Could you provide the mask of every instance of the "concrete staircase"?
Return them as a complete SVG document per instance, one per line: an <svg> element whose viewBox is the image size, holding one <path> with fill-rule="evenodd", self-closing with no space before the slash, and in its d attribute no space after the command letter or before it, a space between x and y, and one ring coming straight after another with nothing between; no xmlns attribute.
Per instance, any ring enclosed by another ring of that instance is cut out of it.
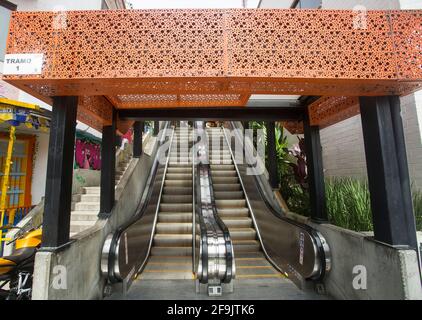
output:
<svg viewBox="0 0 422 320"><path fill-rule="evenodd" d="M177 127L170 150L170 155L168 168L166 173L163 192L160 204L157 223L149 260L143 272L140 276L141 279L193 279L192 266L192 165L189 154L189 150L191 146L192 135L190 130L178 128ZM185 143L180 144L181 140Z"/></svg>
<svg viewBox="0 0 422 320"><path fill-rule="evenodd" d="M223 133L221 128L207 128L210 152L210 166L214 193L218 214L229 229L234 249L234 254L236 266L236 279L248 278L251 279L282 277L280 273L272 267L263 254L244 195L235 167L232 160L229 148L224 138ZM213 150L213 143L220 148Z"/></svg>
<svg viewBox="0 0 422 320"><path fill-rule="evenodd" d="M100 186L94 186L90 187L86 187L82 188L82 194L77 194L72 196L72 205L70 231L70 235L71 237L93 226L97 221L100 208ZM124 173L127 168L132 157L128 156L122 159L116 167L116 175L115 179L116 185L119 183Z"/></svg>

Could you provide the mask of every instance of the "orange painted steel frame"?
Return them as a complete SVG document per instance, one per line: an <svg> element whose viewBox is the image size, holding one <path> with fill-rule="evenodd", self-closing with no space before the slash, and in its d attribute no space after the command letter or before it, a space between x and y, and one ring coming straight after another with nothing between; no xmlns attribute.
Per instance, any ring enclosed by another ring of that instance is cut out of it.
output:
<svg viewBox="0 0 422 320"><path fill-rule="evenodd" d="M4 76L4 80L48 102L52 96L67 95L81 96L78 118L97 129L110 122L111 107L120 108L244 106L251 94L270 94L336 96L405 95L422 87L422 11L370 11L366 13L343 10L315 10L220 9L214 10L133 10L49 12L14 12L12 16L6 53L45 53L42 75ZM323 113L328 114L328 99L324 99L310 110L317 113L311 119L321 119ZM330 102L339 102L338 112L348 114L355 109L346 111L349 98L336 98Z"/></svg>

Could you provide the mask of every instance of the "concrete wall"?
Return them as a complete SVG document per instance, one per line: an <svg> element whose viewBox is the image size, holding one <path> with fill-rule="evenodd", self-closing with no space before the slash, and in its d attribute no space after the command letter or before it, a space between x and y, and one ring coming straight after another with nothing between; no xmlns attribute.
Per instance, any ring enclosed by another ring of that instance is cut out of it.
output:
<svg viewBox="0 0 422 320"><path fill-rule="evenodd" d="M422 299L422 289L417 255L415 250L400 250L374 241L364 234L344 229L328 224L315 224L307 222L322 234L330 245L332 258L332 268L324 281L326 292L331 296L337 299L362 299L366 300L379 299L392 299L396 300L411 299ZM364 266L366 270L366 276L367 282L366 289L354 289L353 281L357 274L352 272L356 266Z"/></svg>
<svg viewBox="0 0 422 320"><path fill-rule="evenodd" d="M109 218L100 220L91 228L77 235L74 242L57 252L40 252L36 253L33 291L33 300L56 299L101 299L106 282L100 273L101 252L104 241L107 235L129 220L133 216L142 196L149 173L151 169L157 148L156 139L151 157L145 154L139 159L132 159L129 166L116 189L116 203ZM64 268L65 275L66 289L58 289L53 287L59 268Z"/></svg>
<svg viewBox="0 0 422 320"><path fill-rule="evenodd" d="M349 230L329 224L314 224L309 218L290 212L280 194L275 191L275 198L286 213L286 217L297 222L308 225L319 231L327 242L330 248L331 269L322 282L325 289L325 294L335 299L372 300L376 299L403 300L422 300L422 287L417 254L415 250L398 249L373 240L373 233L368 232L364 233ZM354 288L353 282L357 274L354 268L363 266L366 271L366 289ZM418 232L418 239L422 246L422 232Z"/></svg>

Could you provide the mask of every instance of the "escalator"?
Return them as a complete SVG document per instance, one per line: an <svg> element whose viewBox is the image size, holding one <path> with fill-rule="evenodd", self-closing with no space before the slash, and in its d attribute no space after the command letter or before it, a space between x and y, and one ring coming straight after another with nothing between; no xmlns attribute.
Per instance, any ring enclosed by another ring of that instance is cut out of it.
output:
<svg viewBox="0 0 422 320"><path fill-rule="evenodd" d="M192 144L192 128L183 127L179 127L175 130L169 153L169 159L164 180L164 185L159 206L158 218L153 239L150 257L139 279L193 279L192 266L192 212L193 208L192 201L192 164L189 151Z"/></svg>
<svg viewBox="0 0 422 320"><path fill-rule="evenodd" d="M207 149L203 144L204 140L193 134L192 128L184 121L172 126L168 121L161 133L157 155L140 204L132 219L107 237L103 246L101 269L109 284L123 283L123 288L128 289L134 280L187 280L191 281L196 280L198 293L205 284L208 295L218 296L222 294L224 284L230 283L234 272L232 245L228 230L218 216L213 205L214 201L208 165L196 159L207 155ZM198 142L196 148L192 148L194 142Z"/></svg>
<svg viewBox="0 0 422 320"><path fill-rule="evenodd" d="M207 128L210 150L210 164L216 205L218 214L228 228L233 244L236 269L236 279L246 279L277 278L285 276L268 262L263 253L246 201L245 196L234 165L229 147L226 142L222 128Z"/></svg>
<svg viewBox="0 0 422 320"><path fill-rule="evenodd" d="M253 286L262 281L289 277L300 289L307 282L319 282L330 269L329 249L323 237L311 227L288 219L277 205L267 179L263 173L249 174L250 164L238 162L236 144L242 146L241 152L249 155L254 152L250 141L239 134L239 123L225 122L226 128L204 128L203 122L195 122L195 129L178 122L175 126L167 122L160 134L157 154L140 203L132 219L107 237L103 246L101 269L110 286L115 283L123 283L123 288L128 289L134 280L151 280L152 291L157 281L175 281L179 283L196 282L196 293L201 293L205 286L208 296L221 296L224 292L233 292L233 280Z"/></svg>

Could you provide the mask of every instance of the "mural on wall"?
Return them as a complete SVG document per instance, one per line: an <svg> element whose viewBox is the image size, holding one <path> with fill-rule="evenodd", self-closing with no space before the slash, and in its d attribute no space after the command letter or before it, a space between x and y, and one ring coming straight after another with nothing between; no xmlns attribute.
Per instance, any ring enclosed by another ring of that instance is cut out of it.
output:
<svg viewBox="0 0 422 320"><path fill-rule="evenodd" d="M101 146L99 142L86 136L79 134L77 134L75 144L75 168L97 170L101 170Z"/></svg>

